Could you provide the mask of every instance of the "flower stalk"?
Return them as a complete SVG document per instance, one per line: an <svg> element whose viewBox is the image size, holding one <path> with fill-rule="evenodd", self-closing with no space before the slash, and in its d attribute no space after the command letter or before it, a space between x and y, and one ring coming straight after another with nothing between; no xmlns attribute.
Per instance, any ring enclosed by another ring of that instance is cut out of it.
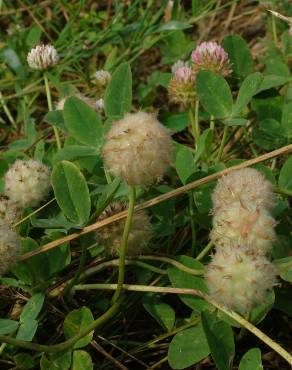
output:
<svg viewBox="0 0 292 370"><path fill-rule="evenodd" d="M125 263L127 248L127 244L129 235L131 228L134 211L135 202L136 198L136 190L134 186L130 186L129 189L129 204L126 222L121 243L120 251L119 264L118 281L117 288L113 297L112 300L113 303L117 302L121 294L123 287L125 276Z"/></svg>
<svg viewBox="0 0 292 370"><path fill-rule="evenodd" d="M47 74L44 71L44 81L46 94L47 98L47 102L49 110L50 111L54 110L53 109L51 95L48 78ZM62 148L59 133L57 127L53 126L54 133L58 150L59 150Z"/></svg>

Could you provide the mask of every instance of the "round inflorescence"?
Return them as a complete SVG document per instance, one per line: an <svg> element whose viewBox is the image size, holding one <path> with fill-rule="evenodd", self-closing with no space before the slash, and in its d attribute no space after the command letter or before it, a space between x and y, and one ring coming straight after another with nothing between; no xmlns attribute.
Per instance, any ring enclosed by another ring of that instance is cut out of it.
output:
<svg viewBox="0 0 292 370"><path fill-rule="evenodd" d="M195 76L194 71L183 62L181 61L176 62L172 68L173 76L169 83L168 88L168 92L169 98L171 102L185 106L189 105L195 101Z"/></svg>
<svg viewBox="0 0 292 370"><path fill-rule="evenodd" d="M247 203L243 206L239 201L227 207L220 208L216 211L213 218L213 228L210 235L212 243L217 247L225 247L230 245L247 244L259 254L265 254L271 250L273 242L276 240L276 235L274 230L276 223L274 219L265 208L254 208L252 204L248 208Z"/></svg>
<svg viewBox="0 0 292 370"><path fill-rule="evenodd" d="M142 112L126 114L123 119L113 123L113 125L106 137L106 141L103 147L102 151L105 167L114 176L122 179L128 184L132 186L140 185L145 186L150 185L162 178L168 165L170 164L172 155L172 142L171 137L167 129L162 125L159 122L153 114Z"/></svg>
<svg viewBox="0 0 292 370"><path fill-rule="evenodd" d="M35 207L46 198L51 187L50 178L50 171L48 167L38 161L30 159L31 160L19 160L18 158L5 174L5 195L9 197L11 201L20 207Z"/></svg>
<svg viewBox="0 0 292 370"><path fill-rule="evenodd" d="M102 70L98 70L100 71L96 71L93 76L95 82L100 86L106 86L111 79L112 76L111 75L108 71Z"/></svg>
<svg viewBox="0 0 292 370"><path fill-rule="evenodd" d="M147 250L149 242L152 236L152 228L149 217L145 211L139 211L134 213L131 229L128 239L127 248L127 255L138 255ZM97 239L98 243L104 246L106 254L110 256L118 256L125 224L125 220L119 220L100 229L97 235ZM98 219L100 221L112 216L115 214L126 210L127 208L126 204L116 202L107 207L103 212Z"/></svg>
<svg viewBox="0 0 292 370"><path fill-rule="evenodd" d="M214 72L219 73L225 76L229 75L231 73L231 69L228 55L225 51L220 45L215 42L204 42L197 46L197 47L192 53L191 57L193 64L193 68L196 72L203 69L210 70Z"/></svg>
<svg viewBox="0 0 292 370"><path fill-rule="evenodd" d="M235 202L241 202L243 206L244 204L253 205L254 208L263 207L270 209L275 205L275 198L272 185L261 172L253 168L245 168L233 171L219 179L212 196L214 210L224 207L226 207Z"/></svg>
<svg viewBox="0 0 292 370"><path fill-rule="evenodd" d="M172 66L171 68L171 72L175 75L176 71L180 68L183 67L188 67L188 63L181 60L177 60Z"/></svg>
<svg viewBox="0 0 292 370"><path fill-rule="evenodd" d="M21 244L19 236L5 223L0 223L0 277L7 271L11 268L16 261L21 249Z"/></svg>
<svg viewBox="0 0 292 370"><path fill-rule="evenodd" d="M6 224L11 225L14 223L18 221L21 215L21 210L18 205L14 202L11 201L8 197L4 195L0 195L0 223L8 223Z"/></svg>
<svg viewBox="0 0 292 370"><path fill-rule="evenodd" d="M211 297L220 303L243 314L247 313L257 304L265 300L268 292L272 288L276 280L275 269L265 256L269 253L276 238L275 228L276 222L269 212L275 203L272 185L260 172L252 168L245 168L230 172L219 180L213 192L213 228L210 235L212 243L216 246L216 251L206 273L206 279Z"/></svg>
<svg viewBox="0 0 292 370"><path fill-rule="evenodd" d="M205 276L209 289L210 296L217 302L223 304L229 308L244 314L248 312L257 304L265 302L268 292L272 289L276 282L276 274L274 266L268 260L265 256L259 255L249 248L243 245L239 245L235 247L227 246L223 249L218 249L212 258Z"/></svg>
<svg viewBox="0 0 292 370"><path fill-rule="evenodd" d="M50 45L46 45L42 44L37 46L30 51L27 56L27 61L30 68L38 70L45 70L55 65L59 62L59 57L57 51L54 46Z"/></svg>

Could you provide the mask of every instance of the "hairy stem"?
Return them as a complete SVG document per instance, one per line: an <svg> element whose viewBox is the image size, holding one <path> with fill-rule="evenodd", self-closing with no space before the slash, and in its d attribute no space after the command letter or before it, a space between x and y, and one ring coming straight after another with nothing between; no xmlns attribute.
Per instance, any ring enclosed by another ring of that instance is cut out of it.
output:
<svg viewBox="0 0 292 370"><path fill-rule="evenodd" d="M129 187L129 202L128 211L123 234L119 254L120 252L119 265L118 282L116 291L113 297L112 302L116 302L120 296L123 286L125 275L125 264L127 248L127 244L129 235L131 229L135 203L136 197L136 192L135 187L130 186L132 187Z"/></svg>

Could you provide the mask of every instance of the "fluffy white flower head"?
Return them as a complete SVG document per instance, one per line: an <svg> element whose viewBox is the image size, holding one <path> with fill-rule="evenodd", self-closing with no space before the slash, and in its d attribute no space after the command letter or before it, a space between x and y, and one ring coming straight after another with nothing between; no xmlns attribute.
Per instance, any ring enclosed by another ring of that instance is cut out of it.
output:
<svg viewBox="0 0 292 370"><path fill-rule="evenodd" d="M21 211L17 204L11 201L8 197L4 195L0 195L0 223L6 222L9 225L11 225L19 220L21 213Z"/></svg>
<svg viewBox="0 0 292 370"><path fill-rule="evenodd" d="M0 223L0 275L2 276L5 272L9 270L16 261L17 257L20 252L21 248L21 244L19 236L12 230L10 228L6 223Z"/></svg>
<svg viewBox="0 0 292 370"><path fill-rule="evenodd" d="M106 86L107 84L111 79L111 74L107 71L103 70L99 70L94 73L94 76L93 76L96 83L102 86Z"/></svg>
<svg viewBox="0 0 292 370"><path fill-rule="evenodd" d="M50 180L50 171L48 167L38 161L30 159L31 160L19 160L18 158L5 174L5 194L9 197L11 201L22 207L35 207L47 196L51 185Z"/></svg>
<svg viewBox="0 0 292 370"><path fill-rule="evenodd" d="M38 70L45 70L55 65L59 62L59 57L57 51L54 46L50 45L46 45L42 44L43 45L38 45L29 52L27 56L27 61L30 68Z"/></svg>
<svg viewBox="0 0 292 370"><path fill-rule="evenodd" d="M251 203L249 208L247 203L243 206L240 202L230 203L229 207L224 207L217 210L216 211L213 218L213 228L211 232L211 240L215 246L224 248L227 246L232 246L236 244L248 244L252 250L259 254L265 254L270 251L273 243L276 239L276 235L274 229L276 222L265 208L255 208Z"/></svg>
<svg viewBox="0 0 292 370"><path fill-rule="evenodd" d="M253 204L254 208L265 207L268 209L272 208L275 202L275 198L272 185L264 176L261 172L253 168L242 168L244 169L235 170L224 176L219 179L212 196L213 204L215 210L221 207L227 207L232 203L237 202L241 202L243 205L248 204L249 208Z"/></svg>
<svg viewBox="0 0 292 370"><path fill-rule="evenodd" d="M272 289L276 282L276 270L266 257L258 255L246 246L238 246L235 248L230 246L223 249L218 249L209 265L205 276L209 290L210 296L219 303L223 304L229 308L237 311L242 314L249 312L256 304L262 303L266 300L268 291Z"/></svg>
<svg viewBox="0 0 292 370"><path fill-rule="evenodd" d="M138 255L147 250L148 244L152 236L152 228L149 217L145 211L139 211L134 213L132 224L128 239L127 248L127 255ZM98 243L104 246L106 254L110 256L118 256L122 239L125 222L125 220L119 220L102 228L98 231L97 238ZM126 210L127 206L122 203L115 202L107 207L103 212L98 219L100 221L112 216L115 214Z"/></svg>
<svg viewBox="0 0 292 370"><path fill-rule="evenodd" d="M167 129L162 125L159 122L153 114L142 112L125 114L124 118L114 123L107 135L105 144L102 151L105 166L110 173L116 177L123 179L128 184L133 186L138 185L151 185L163 176L168 165L170 164L172 155L172 144L171 137Z"/></svg>

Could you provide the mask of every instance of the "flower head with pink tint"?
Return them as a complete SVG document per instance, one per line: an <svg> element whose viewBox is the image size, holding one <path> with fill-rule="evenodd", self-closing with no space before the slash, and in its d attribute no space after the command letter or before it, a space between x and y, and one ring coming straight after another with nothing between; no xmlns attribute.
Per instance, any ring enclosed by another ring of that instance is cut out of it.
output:
<svg viewBox="0 0 292 370"><path fill-rule="evenodd" d="M184 66L183 67L179 67L176 71L174 75L174 78L178 81L185 82L189 82L189 81L193 82L194 80L194 74L191 68Z"/></svg>
<svg viewBox="0 0 292 370"><path fill-rule="evenodd" d="M193 68L195 72L200 70L205 69L211 70L217 73L219 73L225 76L229 75L232 72L230 64L228 55L225 51L220 45L215 42L204 42L197 46L196 48L192 53L191 57L193 64Z"/></svg>
<svg viewBox="0 0 292 370"><path fill-rule="evenodd" d="M179 61L174 64L172 68L173 76L169 83L168 90L169 97L172 102L186 106L191 103L195 100L195 73L192 68L188 67L186 63L181 61Z"/></svg>

